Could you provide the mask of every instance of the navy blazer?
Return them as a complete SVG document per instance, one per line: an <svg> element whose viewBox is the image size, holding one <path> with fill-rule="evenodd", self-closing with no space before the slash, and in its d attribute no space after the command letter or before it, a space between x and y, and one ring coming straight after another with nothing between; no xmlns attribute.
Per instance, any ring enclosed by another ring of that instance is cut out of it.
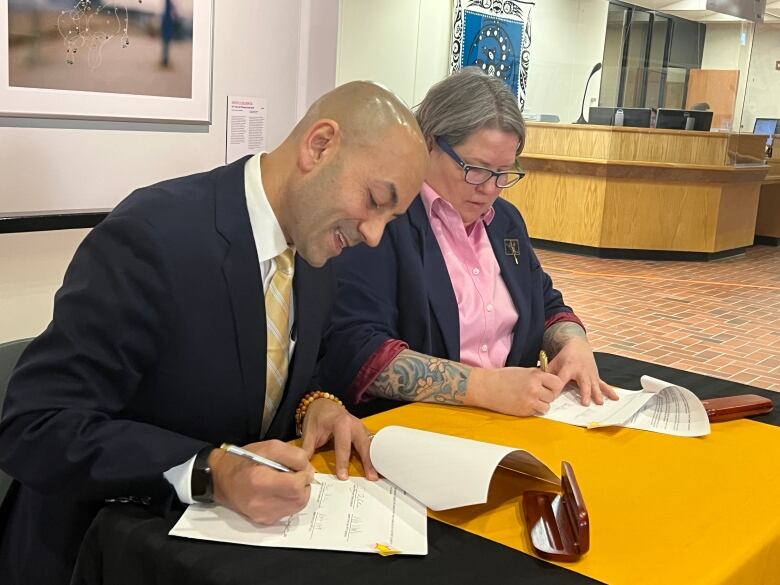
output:
<svg viewBox="0 0 780 585"><path fill-rule="evenodd" d="M213 171L169 181L134 192L88 235L76 253L55 300L53 322L25 351L9 384L0 431L0 467L16 479L0 511L0 573L3 584L67 583L84 532L105 499L129 495L171 505L176 494L161 474L188 459L205 446L229 442L240 445L259 440L265 392L266 336L264 295L256 248L246 207L243 160ZM294 283L297 341L289 373L286 393L266 436L287 439L294 435L294 410L302 395L310 388L335 282L330 268L315 269L297 256Z"/></svg>
<svg viewBox="0 0 780 585"><path fill-rule="evenodd" d="M362 246L347 250L333 262L337 277L337 298L324 346L326 352L320 364L320 379L329 390L345 394L363 365L384 342L390 339L404 340L412 350L437 357L460 361L459 315L457 303L443 256L430 224L422 199L418 196L404 215L390 223L379 246L374 249ZM530 367L536 365L543 338L545 319L562 312L572 312L541 267L532 247L525 224L518 210L510 203L500 198L494 203L495 217L487 227L487 233L500 268L500 272L519 314L513 333L513 342L505 365ZM372 406L356 409L361 414L378 411L399 404L375 399ZM515 240L518 252L515 259L506 248L506 240Z"/></svg>

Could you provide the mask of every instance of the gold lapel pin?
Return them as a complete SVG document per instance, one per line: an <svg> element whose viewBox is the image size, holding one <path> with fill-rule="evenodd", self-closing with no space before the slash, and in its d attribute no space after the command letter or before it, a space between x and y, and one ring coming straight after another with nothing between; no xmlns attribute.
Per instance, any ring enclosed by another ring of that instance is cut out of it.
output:
<svg viewBox="0 0 780 585"><path fill-rule="evenodd" d="M518 264L519 245L519 241L516 239L504 239L504 246L506 255L512 255L516 264Z"/></svg>

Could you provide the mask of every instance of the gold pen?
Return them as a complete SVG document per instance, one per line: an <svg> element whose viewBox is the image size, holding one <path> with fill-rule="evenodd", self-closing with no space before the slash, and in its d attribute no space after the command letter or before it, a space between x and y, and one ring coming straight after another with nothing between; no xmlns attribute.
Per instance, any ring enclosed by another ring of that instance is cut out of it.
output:
<svg viewBox="0 0 780 585"><path fill-rule="evenodd" d="M548 364L548 358L546 353L544 350L540 350L539 355L539 366L542 372L547 372Z"/></svg>

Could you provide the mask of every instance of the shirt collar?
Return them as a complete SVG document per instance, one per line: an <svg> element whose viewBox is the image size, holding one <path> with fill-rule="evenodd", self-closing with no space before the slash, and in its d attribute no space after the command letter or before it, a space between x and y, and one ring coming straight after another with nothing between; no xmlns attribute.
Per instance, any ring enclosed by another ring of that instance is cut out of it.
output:
<svg viewBox="0 0 780 585"><path fill-rule="evenodd" d="M260 152L245 162L244 184L246 200L250 223L259 261L263 262L268 261L282 253L288 246L285 236L269 202L262 181L260 159L264 152Z"/></svg>
<svg viewBox="0 0 780 585"><path fill-rule="evenodd" d="M458 212L448 201L443 198L425 181L421 188L421 196L429 221L435 213L438 217L443 208L450 210L459 216ZM480 218L486 225L490 225L495 215L495 211L492 205Z"/></svg>

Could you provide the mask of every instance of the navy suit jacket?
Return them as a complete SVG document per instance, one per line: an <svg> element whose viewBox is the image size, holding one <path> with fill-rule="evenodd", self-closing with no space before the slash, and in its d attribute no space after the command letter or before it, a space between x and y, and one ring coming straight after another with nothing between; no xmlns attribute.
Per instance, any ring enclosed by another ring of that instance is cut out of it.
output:
<svg viewBox="0 0 780 585"><path fill-rule="evenodd" d="M325 343L325 353L320 365L320 379L330 391L345 394L363 365L384 342L392 338L407 342L412 350L437 357L460 361L459 315L457 303L443 256L430 224L422 199L418 196L404 215L389 224L381 243L375 250L362 245L345 251L333 262L337 277L337 298ZM572 312L541 267L532 247L525 224L518 210L510 203L500 198L494 203L495 215L487 230L500 270L519 315L506 365L530 367L536 365L543 338L545 319L562 312ZM362 415L399 405L390 401L374 400L353 410ZM506 252L506 240L515 240L518 252L516 257Z"/></svg>
<svg viewBox="0 0 780 585"><path fill-rule="evenodd" d="M9 384L0 433L0 467L16 479L0 511L0 573L4 585L67 583L84 532L105 499L126 496L145 498L164 506L175 503L175 493L161 474L188 459L205 446L229 442L240 445L259 440L265 392L266 336L264 296L257 254L246 207L243 160L213 171L169 181L134 192L88 235L76 253L55 300L53 322L25 351ZM330 268L314 269L298 256L294 281L297 341L285 396L265 437L291 439L295 406L311 385L334 284Z"/></svg>

